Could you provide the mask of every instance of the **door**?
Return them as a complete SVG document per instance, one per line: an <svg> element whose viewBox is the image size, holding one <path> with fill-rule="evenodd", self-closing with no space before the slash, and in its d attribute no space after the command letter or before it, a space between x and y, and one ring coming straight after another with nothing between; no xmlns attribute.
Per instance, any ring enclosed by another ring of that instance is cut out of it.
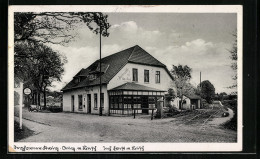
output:
<svg viewBox="0 0 260 159"><path fill-rule="evenodd" d="M91 94L87 94L87 103L88 109L88 113L91 113Z"/></svg>
<svg viewBox="0 0 260 159"><path fill-rule="evenodd" d="M71 107L72 112L74 112L74 106L75 108L74 101L74 95L72 95L71 98L71 105L72 109Z"/></svg>
<svg viewBox="0 0 260 159"><path fill-rule="evenodd" d="M179 109L182 109L181 104L181 99L179 102Z"/></svg>
<svg viewBox="0 0 260 159"><path fill-rule="evenodd" d="M142 99L142 108L148 108L149 107L148 102L148 97L147 96L143 96ZM142 109L142 113L145 114L149 114L148 111L149 113L148 109Z"/></svg>

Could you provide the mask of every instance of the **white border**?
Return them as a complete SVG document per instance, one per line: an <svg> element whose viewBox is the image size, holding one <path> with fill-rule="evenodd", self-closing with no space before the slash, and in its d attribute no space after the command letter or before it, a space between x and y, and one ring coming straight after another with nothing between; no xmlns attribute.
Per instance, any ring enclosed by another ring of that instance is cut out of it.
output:
<svg viewBox="0 0 260 159"><path fill-rule="evenodd" d="M242 151L242 80L242 27L243 13L241 5L184 5L186 6L178 5L130 5L112 5L108 6L100 5L99 6L93 5L89 6L77 5L53 5L23 6L16 5L14 6L9 6L8 21L8 93L9 91L8 106L8 143L10 147L14 148L14 145L19 146L63 146L74 146L76 147L85 145L90 146L97 146L97 152L108 152L103 150L103 146L123 146L127 147L136 146L145 146L145 152L190 152L196 151L200 152L205 151L207 152L212 151ZM237 32L238 56L237 65L238 76L237 80L238 88L238 116L237 143L28 143L14 142L13 129L14 131L14 111L13 102L14 96L12 92L14 91L14 34L14 23L13 18L14 12L48 12L79 12L77 11L85 12L101 12L128 13L132 13L136 12L141 13L208 13L237 13ZM25 151L28 152L46 152L48 151ZM93 152L91 151L76 151L79 152ZM58 152L54 150L49 152ZM132 152L139 152L141 151L130 151ZM74 152L72 151L63 151L66 152ZM115 152L122 152L120 151L112 151ZM131 152L129 151L123 151L126 152Z"/></svg>

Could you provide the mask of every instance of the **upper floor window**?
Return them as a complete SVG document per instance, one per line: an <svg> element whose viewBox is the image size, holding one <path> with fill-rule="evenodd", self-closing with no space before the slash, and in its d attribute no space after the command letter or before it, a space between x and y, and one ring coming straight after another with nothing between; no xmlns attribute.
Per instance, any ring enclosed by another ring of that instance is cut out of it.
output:
<svg viewBox="0 0 260 159"><path fill-rule="evenodd" d="M78 109L81 110L82 108L82 95L78 95Z"/></svg>
<svg viewBox="0 0 260 159"><path fill-rule="evenodd" d="M138 81L138 70L134 68L133 69L133 81Z"/></svg>
<svg viewBox="0 0 260 159"><path fill-rule="evenodd" d="M155 78L156 78L155 81L156 83L160 83L160 71L156 71Z"/></svg>
<svg viewBox="0 0 260 159"><path fill-rule="evenodd" d="M144 82L149 82L149 70L144 70Z"/></svg>

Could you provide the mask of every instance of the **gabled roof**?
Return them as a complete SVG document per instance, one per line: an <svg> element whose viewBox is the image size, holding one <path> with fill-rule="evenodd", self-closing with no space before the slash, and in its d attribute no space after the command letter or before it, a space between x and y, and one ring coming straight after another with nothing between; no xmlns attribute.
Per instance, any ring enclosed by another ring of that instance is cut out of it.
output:
<svg viewBox="0 0 260 159"><path fill-rule="evenodd" d="M147 65L160 67L164 68L171 78L173 79L169 71L164 64L163 64L148 53L139 46L137 45L119 52L103 58L101 60L101 71L102 73L101 78L101 82L102 84L106 84L128 63L133 63ZM86 69L82 69L73 77L81 77L81 81L79 83L75 83L75 80L70 81L61 91L77 88L90 86L99 85L100 81L99 77L93 80L90 80L88 76L92 73L99 72L99 60L97 60L87 68Z"/></svg>
<svg viewBox="0 0 260 159"><path fill-rule="evenodd" d="M194 94L190 95L184 95L190 99L201 99L201 97L197 95Z"/></svg>
<svg viewBox="0 0 260 159"><path fill-rule="evenodd" d="M157 89L155 88L148 87L143 85L138 84L129 82L126 83L121 85L110 90L108 91L123 90L127 90L138 91L136 90L141 91L150 91L161 92L165 92L167 91Z"/></svg>

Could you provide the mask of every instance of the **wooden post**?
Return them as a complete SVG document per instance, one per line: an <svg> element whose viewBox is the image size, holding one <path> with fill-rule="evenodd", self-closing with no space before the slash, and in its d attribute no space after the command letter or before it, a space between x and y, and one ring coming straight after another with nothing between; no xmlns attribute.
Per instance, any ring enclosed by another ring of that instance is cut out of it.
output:
<svg viewBox="0 0 260 159"><path fill-rule="evenodd" d="M22 128L22 107L23 101L22 103L23 99L23 84L24 83L20 82L20 98L19 105L20 109L19 112L19 119L20 125L19 126L21 130Z"/></svg>
<svg viewBox="0 0 260 159"><path fill-rule="evenodd" d="M101 41L102 29L100 25L100 61L99 59L100 71L99 69L100 73L99 71L100 75L100 103L99 101L100 105L100 110L99 115L102 116L102 113L101 100L102 86L101 75L102 77L101 72Z"/></svg>
<svg viewBox="0 0 260 159"><path fill-rule="evenodd" d="M152 109L152 113L151 120L153 120L153 115L154 109Z"/></svg>

